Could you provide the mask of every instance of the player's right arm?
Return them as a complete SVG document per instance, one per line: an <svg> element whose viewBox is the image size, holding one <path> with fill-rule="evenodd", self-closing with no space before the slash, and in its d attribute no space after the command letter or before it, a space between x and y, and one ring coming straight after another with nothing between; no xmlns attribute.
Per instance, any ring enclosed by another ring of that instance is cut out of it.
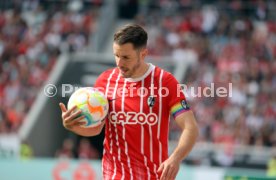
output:
<svg viewBox="0 0 276 180"><path fill-rule="evenodd" d="M84 124L84 122L79 121L81 120L85 117L82 115L80 117L81 111L82 110L74 111L76 110L76 106L75 106L70 109L68 111L63 103L60 103L59 105L61 109L62 115L62 121L63 125L66 129L71 131L81 136L87 136L87 137L91 136L95 136L99 134L102 130L104 125L104 120L99 126L90 128L84 128L80 126Z"/></svg>
<svg viewBox="0 0 276 180"><path fill-rule="evenodd" d="M63 126L67 129L75 133L76 134L83 136L87 136L87 137L91 136L95 136L99 134L102 130L104 126L104 121L98 126L90 128L84 128L80 126L84 124L80 120L85 117L84 116L80 116L81 112L81 110L74 112L76 110L76 106L71 109L67 110L64 104L62 103L61 103L59 104L62 112L62 116ZM108 70L104 72L97 78L97 79L94 85L94 88L96 88L100 91L104 93L105 93L106 80L109 75L112 71L113 70Z"/></svg>

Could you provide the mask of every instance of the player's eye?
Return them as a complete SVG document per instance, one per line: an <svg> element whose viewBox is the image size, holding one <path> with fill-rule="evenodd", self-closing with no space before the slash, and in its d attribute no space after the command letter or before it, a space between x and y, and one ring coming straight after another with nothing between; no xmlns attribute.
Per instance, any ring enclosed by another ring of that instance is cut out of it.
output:
<svg viewBox="0 0 276 180"><path fill-rule="evenodd" d="M126 61L130 59L130 57L126 56L121 56L114 54L115 58Z"/></svg>

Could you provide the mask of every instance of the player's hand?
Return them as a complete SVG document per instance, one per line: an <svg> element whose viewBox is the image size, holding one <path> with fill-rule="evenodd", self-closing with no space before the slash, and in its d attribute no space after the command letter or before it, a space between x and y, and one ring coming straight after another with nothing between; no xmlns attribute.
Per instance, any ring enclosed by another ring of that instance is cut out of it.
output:
<svg viewBox="0 0 276 180"><path fill-rule="evenodd" d="M172 159L173 158L169 158L163 162L159 167L157 172L162 174L161 175L160 180L173 180L175 179L177 174L179 170L181 161Z"/></svg>
<svg viewBox="0 0 276 180"><path fill-rule="evenodd" d="M74 111L78 108L75 106L70 109L68 111L63 103L59 103L59 105L61 109L62 115L62 119L63 125L66 129L71 130L73 127L83 125L86 123L84 122L80 122L84 117L82 114L80 117L81 111L82 110Z"/></svg>

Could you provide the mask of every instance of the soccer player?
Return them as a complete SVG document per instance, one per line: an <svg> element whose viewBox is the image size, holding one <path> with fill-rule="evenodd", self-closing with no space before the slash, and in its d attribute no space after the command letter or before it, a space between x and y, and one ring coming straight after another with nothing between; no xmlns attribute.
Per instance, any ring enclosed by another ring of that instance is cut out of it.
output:
<svg viewBox="0 0 276 180"><path fill-rule="evenodd" d="M105 134L103 160L102 159L103 176L104 180L117 179L135 180L158 179L166 180L175 179L181 163L191 150L195 142L198 135L198 130L194 116L187 103L184 94L178 87L178 83L174 76L168 72L152 64L145 62L145 58L148 52L146 46L148 37L146 31L138 25L126 25L116 32L114 36L113 50L117 67L106 71L101 74L96 81L95 86L103 91L109 100L109 112L107 117L101 125L89 129L80 127L81 122L78 121L84 116L79 117L80 111L72 113L76 109L74 108L67 110L64 104L60 104L62 112L63 125L69 130L81 136L94 136L99 134L105 124ZM175 121L182 130L178 145L170 156L168 156L168 145L169 123L170 115L172 115Z"/></svg>

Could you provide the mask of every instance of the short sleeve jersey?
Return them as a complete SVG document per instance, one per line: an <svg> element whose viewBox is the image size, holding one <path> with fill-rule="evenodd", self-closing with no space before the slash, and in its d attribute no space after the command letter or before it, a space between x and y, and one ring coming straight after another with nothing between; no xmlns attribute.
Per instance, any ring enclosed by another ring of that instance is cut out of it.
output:
<svg viewBox="0 0 276 180"><path fill-rule="evenodd" d="M118 68L110 69L102 73L97 80L95 86L107 96L109 101L109 114L105 121L105 130L104 151L102 164L103 172L103 178L107 180L114 179L160 179L160 174L156 172L160 164L168 158L168 137L170 114L175 118L179 115L189 110L184 94L181 90L177 81L173 75L160 68L150 64L147 72L141 77L136 79L124 78L120 75Z"/></svg>

